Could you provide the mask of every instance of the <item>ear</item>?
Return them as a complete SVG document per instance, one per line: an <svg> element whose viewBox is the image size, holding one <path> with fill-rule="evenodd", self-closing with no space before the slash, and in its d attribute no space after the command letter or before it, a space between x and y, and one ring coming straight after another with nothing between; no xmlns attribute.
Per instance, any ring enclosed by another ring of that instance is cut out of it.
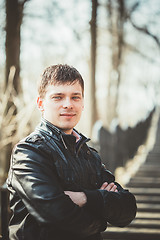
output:
<svg viewBox="0 0 160 240"><path fill-rule="evenodd" d="M40 111L43 112L44 111L43 104L43 100L39 97L37 97L37 105Z"/></svg>

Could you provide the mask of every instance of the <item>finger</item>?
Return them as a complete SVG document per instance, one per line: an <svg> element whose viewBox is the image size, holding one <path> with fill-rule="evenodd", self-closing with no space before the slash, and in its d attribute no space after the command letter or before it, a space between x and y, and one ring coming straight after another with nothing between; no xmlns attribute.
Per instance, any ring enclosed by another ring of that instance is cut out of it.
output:
<svg viewBox="0 0 160 240"><path fill-rule="evenodd" d="M100 189L103 190L108 186L108 183L106 182L104 182L101 187Z"/></svg>
<svg viewBox="0 0 160 240"><path fill-rule="evenodd" d="M115 192L117 190L117 186L115 184L110 190L110 191Z"/></svg>
<svg viewBox="0 0 160 240"><path fill-rule="evenodd" d="M105 189L105 190L110 191L111 191L112 187L113 189L114 183L111 183L109 184L108 185Z"/></svg>
<svg viewBox="0 0 160 240"><path fill-rule="evenodd" d="M69 195L71 195L71 191L64 191L65 195L71 196Z"/></svg>

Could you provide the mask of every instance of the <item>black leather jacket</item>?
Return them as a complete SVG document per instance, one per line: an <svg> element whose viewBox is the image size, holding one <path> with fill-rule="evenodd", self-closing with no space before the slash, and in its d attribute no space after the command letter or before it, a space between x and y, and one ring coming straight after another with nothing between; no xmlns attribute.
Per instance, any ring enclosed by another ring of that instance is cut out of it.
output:
<svg viewBox="0 0 160 240"><path fill-rule="evenodd" d="M9 230L10 234L10 239L27 240L62 240L66 239L75 240L96 240L101 239L100 233L106 229L108 222L116 226L124 226L129 224L135 216L136 212L136 204L134 196L127 190L122 189L120 185L116 183L118 187L118 192L109 192L105 190L98 190L105 181L110 182L115 180L113 175L105 169L96 151L88 147L86 143L89 140L82 135L80 141L76 144L76 138L72 135L67 135L47 121L43 119L34 132L15 146L11 159L11 164L7 182L8 188L10 192L10 206L13 212L10 222ZM87 197L87 202L84 207L80 207L73 203L69 197L63 193L67 190L74 191L84 191Z"/></svg>

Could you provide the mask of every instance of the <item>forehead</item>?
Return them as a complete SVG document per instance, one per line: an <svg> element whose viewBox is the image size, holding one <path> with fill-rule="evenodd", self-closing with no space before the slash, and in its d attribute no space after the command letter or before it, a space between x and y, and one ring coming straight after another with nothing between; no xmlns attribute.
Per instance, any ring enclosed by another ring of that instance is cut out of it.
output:
<svg viewBox="0 0 160 240"><path fill-rule="evenodd" d="M61 84L55 83L57 84L51 84L47 86L46 90L46 94L55 94L59 93L64 94L75 94L75 93L77 94L78 93L82 95L83 95L83 91L81 86L79 82L77 81L75 82L70 84L70 83Z"/></svg>

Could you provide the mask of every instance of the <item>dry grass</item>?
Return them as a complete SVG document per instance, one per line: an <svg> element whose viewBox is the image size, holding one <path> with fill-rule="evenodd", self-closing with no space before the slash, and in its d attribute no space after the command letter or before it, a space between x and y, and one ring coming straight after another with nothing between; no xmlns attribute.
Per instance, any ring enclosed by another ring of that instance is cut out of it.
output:
<svg viewBox="0 0 160 240"><path fill-rule="evenodd" d="M32 131L32 122L31 120L34 113L36 109L35 108L35 104L31 101L29 105L25 105L22 94L17 95L13 86L13 80L15 72L15 67L12 67L10 70L8 85L6 90L0 89L0 130L1 128L0 135L0 150L2 154L1 153L0 162L0 178L3 178L4 175L6 175L6 171L5 166L7 166L6 161L9 161L9 159L5 159L5 150L7 145L14 145L21 139L25 137L28 133Z"/></svg>

